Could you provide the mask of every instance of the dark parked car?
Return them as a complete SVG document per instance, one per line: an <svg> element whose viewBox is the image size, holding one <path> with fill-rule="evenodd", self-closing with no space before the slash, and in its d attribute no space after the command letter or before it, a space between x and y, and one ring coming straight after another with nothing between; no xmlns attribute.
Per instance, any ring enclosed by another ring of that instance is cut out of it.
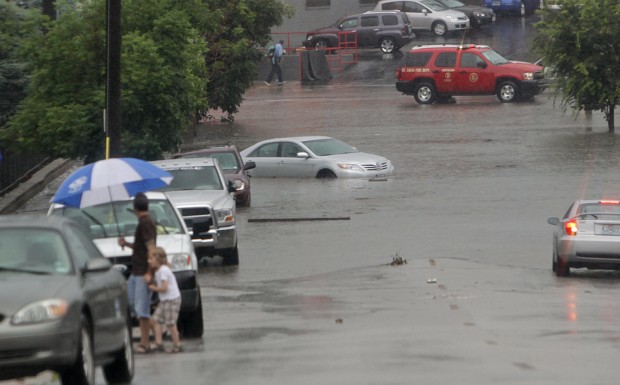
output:
<svg viewBox="0 0 620 385"><path fill-rule="evenodd" d="M190 158L205 157L217 159L221 170L223 171L228 181L232 181L236 189L234 196L237 206L242 206L249 207L251 204L251 198L250 179L247 171L256 167L256 164L252 161L244 163L240 154L234 145L229 145L225 146L218 146L176 154L172 158Z"/></svg>
<svg viewBox="0 0 620 385"><path fill-rule="evenodd" d="M412 41L416 37L406 14L399 11L384 11L382 12L371 12L343 17L330 26L308 32L303 45L307 48L323 49L328 48L351 47L352 43L357 43L358 48L380 48L383 53L392 53Z"/></svg>
<svg viewBox="0 0 620 385"><path fill-rule="evenodd" d="M19 216L0 216L0 352L0 380L4 380L37 375L40 371L51 370L58 372L63 385L93 385L95 381L95 367L101 365L106 382L113 384L131 382L134 372L130 314L125 279L99 251L77 222L65 218L23 215Z"/></svg>
<svg viewBox="0 0 620 385"><path fill-rule="evenodd" d="M502 12L511 13L523 16L530 14L540 7L540 0L482 0L481 5L492 9L497 13Z"/></svg>
<svg viewBox="0 0 620 385"><path fill-rule="evenodd" d="M462 12L468 16L470 21L470 27L474 28L478 28L484 25L492 24L496 18L495 14L493 10L489 8L477 5L467 5L457 0L435 0L438 2L453 10L457 10Z"/></svg>

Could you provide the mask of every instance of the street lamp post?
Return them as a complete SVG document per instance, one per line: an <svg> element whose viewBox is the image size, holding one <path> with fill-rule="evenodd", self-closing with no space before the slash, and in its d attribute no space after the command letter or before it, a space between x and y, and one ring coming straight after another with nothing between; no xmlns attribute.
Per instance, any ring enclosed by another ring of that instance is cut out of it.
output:
<svg viewBox="0 0 620 385"><path fill-rule="evenodd" d="M104 123L104 128L106 136L106 158L113 157L120 157L122 154L120 135L121 129L121 24L121 0L107 0L107 60L106 83L106 103Z"/></svg>

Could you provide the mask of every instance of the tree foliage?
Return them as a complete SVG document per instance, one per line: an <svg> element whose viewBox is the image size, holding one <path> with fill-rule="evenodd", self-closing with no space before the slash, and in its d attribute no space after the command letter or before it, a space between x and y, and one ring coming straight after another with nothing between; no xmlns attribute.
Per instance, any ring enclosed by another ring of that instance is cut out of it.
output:
<svg viewBox="0 0 620 385"><path fill-rule="evenodd" d="M585 1L579 0L558 0L561 8L557 10L542 9L541 14L541 21L536 24L538 33L533 42L533 48L543 56L543 61L556 81L556 96L561 94L561 104L564 109L570 108L577 111L583 109L603 112L608 123L609 130L614 132L614 110L620 99L620 38L620 3L616 0Z"/></svg>
<svg viewBox="0 0 620 385"><path fill-rule="evenodd" d="M0 127L3 127L9 119L16 111L18 104L26 97L26 89L28 82L28 78L26 70L26 63L20 61L17 55L17 49L20 45L22 40L28 36L32 31L31 29L33 25L32 20L36 18L37 14L23 9L10 2L0 2Z"/></svg>
<svg viewBox="0 0 620 385"><path fill-rule="evenodd" d="M180 146L182 135L197 115L216 108L233 114L241 103L243 94L255 78L260 52L255 48L268 42L270 27L280 23L290 9L277 0L123 0L122 19L122 122L121 131L123 155L155 160L167 151L174 151ZM0 136L1 140L59 157L85 158L86 162L102 158L104 152L103 109L105 104L106 62L105 0L95 0L78 3L56 2L61 11L57 19L40 25L39 32L21 42L21 58L30 65L32 76L27 96Z"/></svg>

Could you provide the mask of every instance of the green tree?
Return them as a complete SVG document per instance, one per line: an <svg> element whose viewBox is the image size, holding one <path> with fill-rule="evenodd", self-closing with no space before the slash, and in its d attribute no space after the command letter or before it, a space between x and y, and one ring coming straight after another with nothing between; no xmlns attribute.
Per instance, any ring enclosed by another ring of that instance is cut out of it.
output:
<svg viewBox="0 0 620 385"><path fill-rule="evenodd" d="M556 97L561 95L561 105L565 110L570 108L576 111L583 109L603 112L608 123L608 131L614 131L614 108L620 101L620 41L620 3L616 0L585 1L581 0L559 0L560 10L542 9L541 14L541 21L536 24L538 33L533 42L533 48L542 55L544 64L556 81L555 86Z"/></svg>
<svg viewBox="0 0 620 385"><path fill-rule="evenodd" d="M28 79L26 68L26 63L20 61L17 55L17 49L20 45L22 40L33 31L28 29L34 25L29 21L37 17L37 13L20 8L13 3L7 2L0 2L0 127L3 127L12 115L16 112L18 104L25 98Z"/></svg>
<svg viewBox="0 0 620 385"><path fill-rule="evenodd" d="M204 0L208 7L210 12L200 14L196 13L194 22L200 30L206 41L208 49L205 56L207 66L210 70L207 80L209 107L213 109L219 109L228 113L229 119L236 113L243 99L243 95L257 77L257 66L263 54L256 48L265 46L271 39L271 27L282 24L283 18L293 16L294 8L277 0Z"/></svg>
<svg viewBox="0 0 620 385"><path fill-rule="evenodd" d="M34 68L28 96L10 122L4 136L4 140L14 140L17 145L38 150L53 156L84 159L90 161L102 158L104 150L103 111L105 100L105 1L83 3L79 8L63 11L57 20L49 23L47 31L27 40L23 48L24 57ZM138 9L149 9L148 18L127 18L124 25L122 60L123 124L122 138L124 155L156 160L164 152L175 148L180 144L182 130L186 129L195 110L206 105L204 43L190 23L187 13L177 9L174 0L126 0L125 4L132 14Z"/></svg>

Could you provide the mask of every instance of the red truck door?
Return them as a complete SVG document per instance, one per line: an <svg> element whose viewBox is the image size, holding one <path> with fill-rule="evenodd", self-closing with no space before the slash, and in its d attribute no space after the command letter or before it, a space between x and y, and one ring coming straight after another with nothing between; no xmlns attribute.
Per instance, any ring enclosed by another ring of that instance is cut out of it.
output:
<svg viewBox="0 0 620 385"><path fill-rule="evenodd" d="M456 51L440 52L436 57L432 71L433 76L438 93L451 93L457 91L455 75L456 59L457 55Z"/></svg>
<svg viewBox="0 0 620 385"><path fill-rule="evenodd" d="M482 57L475 52L460 51L461 53L458 59L458 66L456 70L455 82L457 83L457 89L459 93L493 93L495 85L495 76L492 69L492 65L484 60Z"/></svg>

